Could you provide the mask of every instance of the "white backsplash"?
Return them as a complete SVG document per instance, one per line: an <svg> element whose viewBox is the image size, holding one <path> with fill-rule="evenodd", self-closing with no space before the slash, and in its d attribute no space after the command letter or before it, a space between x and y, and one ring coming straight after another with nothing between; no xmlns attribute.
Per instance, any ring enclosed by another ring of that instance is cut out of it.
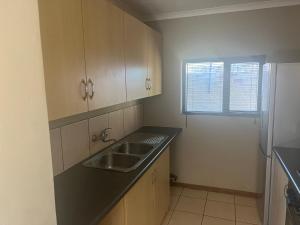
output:
<svg viewBox="0 0 300 225"><path fill-rule="evenodd" d="M105 143L101 141L92 142L92 135L98 135L106 128L111 128L108 139L114 139L119 140L143 126L143 105L139 104L98 116L85 120L54 129L50 130L53 167L54 175L57 175L83 160L107 147L110 143Z"/></svg>
<svg viewBox="0 0 300 225"><path fill-rule="evenodd" d="M92 136L95 135L99 136L100 134L104 129L109 127L109 115L107 114L103 114L105 115L102 115L89 119L89 127L90 145L90 153L93 154L97 153L97 152L106 147L110 144L100 141L93 142L92 140Z"/></svg>
<svg viewBox="0 0 300 225"><path fill-rule="evenodd" d="M116 111L109 113L109 128L111 128L110 133L109 139L114 139L119 140L125 136L124 131L124 114L123 110L119 110L117 111Z"/></svg>
<svg viewBox="0 0 300 225"><path fill-rule="evenodd" d="M68 169L69 168L88 157L90 154L89 145L88 122L89 121L85 120L65 126L61 128L62 147L63 153L63 158L64 170Z"/></svg>
<svg viewBox="0 0 300 225"><path fill-rule="evenodd" d="M51 130L50 130L51 148L52 158L53 170L54 176L62 172L63 172L63 157L62 148L61 133L61 129L59 128Z"/></svg>

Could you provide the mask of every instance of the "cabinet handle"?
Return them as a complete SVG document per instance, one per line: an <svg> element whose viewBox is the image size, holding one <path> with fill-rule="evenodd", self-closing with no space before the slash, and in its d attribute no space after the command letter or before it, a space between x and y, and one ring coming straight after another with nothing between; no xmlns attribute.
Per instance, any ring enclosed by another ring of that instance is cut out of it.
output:
<svg viewBox="0 0 300 225"><path fill-rule="evenodd" d="M148 89L148 78L146 78L145 83L145 87L147 91Z"/></svg>
<svg viewBox="0 0 300 225"><path fill-rule="evenodd" d="M153 89L152 88L152 85L151 78L148 78L149 84L149 90Z"/></svg>
<svg viewBox="0 0 300 225"><path fill-rule="evenodd" d="M94 90L94 82L90 79L92 78L89 78L88 83L91 88L91 94L90 92L90 88L88 91L90 100L91 99L93 98L95 93Z"/></svg>
<svg viewBox="0 0 300 225"><path fill-rule="evenodd" d="M88 94L88 90L87 83L85 79L82 79L81 82L81 86L83 86L84 90L83 92L85 93L82 93L82 99L85 101L87 98Z"/></svg>
<svg viewBox="0 0 300 225"><path fill-rule="evenodd" d="M150 90L151 88L150 82L150 78L146 78L145 84L146 90Z"/></svg>

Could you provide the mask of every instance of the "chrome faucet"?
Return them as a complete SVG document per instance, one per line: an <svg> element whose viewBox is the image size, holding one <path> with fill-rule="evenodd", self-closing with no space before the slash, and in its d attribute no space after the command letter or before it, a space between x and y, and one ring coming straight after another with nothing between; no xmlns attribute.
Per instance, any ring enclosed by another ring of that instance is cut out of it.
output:
<svg viewBox="0 0 300 225"><path fill-rule="evenodd" d="M112 129L113 128L105 128L105 129L101 131L100 135L93 135L92 138L92 142L94 142L101 141L105 143L113 141L111 142L117 142L117 140L115 139L108 139L109 133L108 131Z"/></svg>

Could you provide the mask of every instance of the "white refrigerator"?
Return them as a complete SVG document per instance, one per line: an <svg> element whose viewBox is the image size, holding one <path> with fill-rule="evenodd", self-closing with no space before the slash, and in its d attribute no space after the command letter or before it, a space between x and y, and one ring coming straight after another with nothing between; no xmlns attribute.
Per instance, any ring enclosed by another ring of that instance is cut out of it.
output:
<svg viewBox="0 0 300 225"><path fill-rule="evenodd" d="M260 144L261 154L264 159L265 171L265 181L264 204L263 225L285 225L285 206L284 202L280 203L274 199L274 185L273 181L274 165L274 157L272 154L272 148L275 146L300 148L300 63L289 63L275 64L269 63L264 65L262 79L262 94L260 140ZM281 201L285 201L283 197Z"/></svg>

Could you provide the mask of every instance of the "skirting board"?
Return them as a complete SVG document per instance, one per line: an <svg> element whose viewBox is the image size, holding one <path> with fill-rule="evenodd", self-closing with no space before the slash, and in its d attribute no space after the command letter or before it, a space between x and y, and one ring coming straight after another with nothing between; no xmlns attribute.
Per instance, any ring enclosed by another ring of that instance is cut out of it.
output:
<svg viewBox="0 0 300 225"><path fill-rule="evenodd" d="M213 192L225 193L237 195L248 197L259 198L263 197L262 196L262 194L250 192L236 190L221 188L205 186L192 184L181 183L177 182L173 182L172 184L171 182L171 186L175 186L180 187L194 189L199 190L203 190Z"/></svg>

